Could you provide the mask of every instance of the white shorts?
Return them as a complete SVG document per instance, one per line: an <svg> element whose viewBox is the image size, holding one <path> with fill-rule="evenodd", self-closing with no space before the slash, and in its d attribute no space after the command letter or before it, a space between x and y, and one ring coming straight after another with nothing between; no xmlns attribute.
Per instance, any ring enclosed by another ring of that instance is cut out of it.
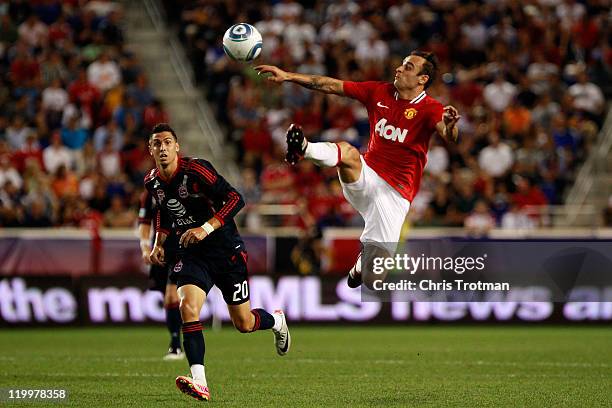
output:
<svg viewBox="0 0 612 408"><path fill-rule="evenodd" d="M361 243L379 243L391 254L395 253L400 237L401 230L410 207L410 202L403 197L371 168L367 165L364 159L360 156L362 164L361 172L358 181L351 183L345 183L340 180L345 198L361 215L366 223L360 239Z"/></svg>

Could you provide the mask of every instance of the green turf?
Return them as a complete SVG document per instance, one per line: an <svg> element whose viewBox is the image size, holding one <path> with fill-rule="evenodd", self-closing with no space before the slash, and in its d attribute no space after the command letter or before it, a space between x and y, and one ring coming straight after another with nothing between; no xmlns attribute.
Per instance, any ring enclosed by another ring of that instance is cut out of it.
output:
<svg viewBox="0 0 612 408"><path fill-rule="evenodd" d="M478 406L537 407L570 407L612 406L612 328L564 327L351 327L328 328L301 327L292 329L293 346L290 354L282 358L275 355L270 332L244 335L229 329L206 333L207 374L214 406L260 407L363 406L474 407ZM70 392L70 406L95 407L186 407L198 403L176 391L174 377L187 372L187 362L163 362L160 358L166 347L166 334L163 327L144 328L112 328L33 330L1 329L0 334L0 387L39 388L67 388ZM0 403L4 406L27 406L22 403ZM36 407L60 405L36 403Z"/></svg>

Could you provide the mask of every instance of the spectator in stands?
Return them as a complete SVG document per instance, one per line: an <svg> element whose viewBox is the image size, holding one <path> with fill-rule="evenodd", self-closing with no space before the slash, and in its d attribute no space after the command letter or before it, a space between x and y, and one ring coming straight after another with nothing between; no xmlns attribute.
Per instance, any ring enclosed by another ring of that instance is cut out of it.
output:
<svg viewBox="0 0 612 408"><path fill-rule="evenodd" d="M595 84L588 81L587 73L583 71L584 72L579 73L577 83L569 87L568 92L573 99L573 107L579 111L583 112L591 118L597 121L601 115L605 102L603 94L600 88Z"/></svg>
<svg viewBox="0 0 612 408"><path fill-rule="evenodd" d="M112 136L105 139L102 150L97 155L97 167L103 176L110 178L117 176L121 170L121 160L119 152L115 147L115 143Z"/></svg>
<svg viewBox="0 0 612 408"><path fill-rule="evenodd" d="M44 23L40 21L37 15L31 14L26 21L21 24L18 29L19 37L22 40L29 46L36 49L46 45L48 40L48 28Z"/></svg>
<svg viewBox="0 0 612 408"><path fill-rule="evenodd" d="M69 86L68 90L70 97L73 102L79 102L83 109L84 109L91 115L96 105L99 101L101 96L98 88L88 81L87 76L87 72L85 68L79 68L77 77Z"/></svg>
<svg viewBox="0 0 612 408"><path fill-rule="evenodd" d="M112 228L127 228L134 227L137 219L137 215L134 210L130 209L125 206L124 199L118 195L114 195L111 200L110 208L104 212L104 226Z"/></svg>
<svg viewBox="0 0 612 408"><path fill-rule="evenodd" d="M533 185L529 178L520 176L515 176L516 192L512 196L512 201L519 209L524 211L535 220L540 220L542 207L546 206L548 203L546 197L538 186Z"/></svg>
<svg viewBox="0 0 612 408"><path fill-rule="evenodd" d="M18 189L21 189L23 184L23 180L20 174L11 162L10 158L5 155L0 157L0 186L5 186L8 182Z"/></svg>
<svg viewBox="0 0 612 408"><path fill-rule="evenodd" d="M110 120L108 123L104 124L96 129L93 136L93 143L95 151L98 152L102 151L105 144L108 139L112 139L114 144L113 145L114 150L119 151L123 148L124 144L124 135L123 131L117 124L116 120Z"/></svg>
<svg viewBox="0 0 612 408"><path fill-rule="evenodd" d="M31 201L27 207L25 211L25 215L23 223L23 226L27 228L42 227L51 227L53 224L50 216L48 213L47 208L43 199L39 197Z"/></svg>
<svg viewBox="0 0 612 408"><path fill-rule="evenodd" d="M65 165L60 165L57 169L54 175L51 185L53 192L60 200L64 198L69 197L75 196L78 192L78 179L73 171L69 170Z"/></svg>
<svg viewBox="0 0 612 408"><path fill-rule="evenodd" d="M506 110L517 93L516 86L505 80L503 73L498 73L494 82L491 83L486 86L483 91L483 98L488 107L494 111L500 113Z"/></svg>
<svg viewBox="0 0 612 408"><path fill-rule="evenodd" d="M506 229L517 229L526 230L533 229L535 226L533 219L528 216L525 212L521 211L518 205L513 204L506 213L502 216L501 223L501 228Z"/></svg>
<svg viewBox="0 0 612 408"><path fill-rule="evenodd" d="M79 117L77 116L70 117L66 126L61 129L61 136L63 144L74 151L82 149L89 136L87 131L79 122Z"/></svg>
<svg viewBox="0 0 612 408"><path fill-rule="evenodd" d="M109 53L105 50L97 60L90 64L87 70L87 77L89 82L98 89L102 91L108 90L119 84L121 81L121 72L117 63L110 58Z"/></svg>
<svg viewBox="0 0 612 408"><path fill-rule="evenodd" d="M469 234L475 236L486 236L490 230L495 227L495 219L491 216L490 211L485 201L480 200L475 203L474 210L465 218L464 225L468 233Z"/></svg>
<svg viewBox="0 0 612 408"><path fill-rule="evenodd" d="M18 150L22 149L25 145L26 140L28 135L34 130L27 125L22 115L16 115L13 120L12 124L6 130L6 140L8 141L10 148L14 150Z"/></svg>
<svg viewBox="0 0 612 408"><path fill-rule="evenodd" d="M479 166L488 174L493 177L503 177L510 169L514 160L512 150L509 145L501 141L498 132L494 132L489 135L489 145L481 150L478 159Z"/></svg>

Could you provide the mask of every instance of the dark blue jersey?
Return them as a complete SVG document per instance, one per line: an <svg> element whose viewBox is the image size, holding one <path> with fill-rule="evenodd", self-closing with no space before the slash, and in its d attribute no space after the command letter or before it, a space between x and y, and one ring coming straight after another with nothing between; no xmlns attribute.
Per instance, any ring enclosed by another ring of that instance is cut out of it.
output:
<svg viewBox="0 0 612 408"><path fill-rule="evenodd" d="M222 226L198 243L184 248L180 247L176 250L178 258L186 251L196 256L227 257L245 250L243 242L239 234L233 218L244 205L244 201L240 193L227 182L214 168L207 160L179 156L177 169L169 179L164 179L157 168L152 170L145 176L145 188L157 205L154 222L155 230L179 237L188 229L201 226L211 218L216 218Z"/></svg>

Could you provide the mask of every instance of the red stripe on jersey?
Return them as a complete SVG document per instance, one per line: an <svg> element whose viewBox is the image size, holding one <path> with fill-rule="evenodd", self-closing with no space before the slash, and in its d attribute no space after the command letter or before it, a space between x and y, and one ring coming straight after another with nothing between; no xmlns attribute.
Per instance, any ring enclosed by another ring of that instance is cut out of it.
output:
<svg viewBox="0 0 612 408"><path fill-rule="evenodd" d="M217 214L223 217L227 216L231 210L235 207L239 200L239 195L234 192L230 192L229 197L230 195L230 199L226 204Z"/></svg>
<svg viewBox="0 0 612 408"><path fill-rule="evenodd" d="M204 177L208 182L212 184L216 181L216 177L212 172L201 165L200 165L196 163L191 163L191 168Z"/></svg>
<svg viewBox="0 0 612 408"><path fill-rule="evenodd" d="M337 143L336 142L336 146L338 150L338 160L336 166L340 165L342 157L341 149L339 144Z"/></svg>
<svg viewBox="0 0 612 408"><path fill-rule="evenodd" d="M160 174L158 169L154 169L153 171L149 171L145 177L144 180L145 184L146 183L150 181Z"/></svg>
<svg viewBox="0 0 612 408"><path fill-rule="evenodd" d="M221 217L225 217L227 214L235 204L234 201L236 200L232 195L230 192L230 198L222 208L215 214Z"/></svg>
<svg viewBox="0 0 612 408"><path fill-rule="evenodd" d="M224 221L223 219L216 214L212 216L219 221L221 225L222 226L223 226L225 222Z"/></svg>

